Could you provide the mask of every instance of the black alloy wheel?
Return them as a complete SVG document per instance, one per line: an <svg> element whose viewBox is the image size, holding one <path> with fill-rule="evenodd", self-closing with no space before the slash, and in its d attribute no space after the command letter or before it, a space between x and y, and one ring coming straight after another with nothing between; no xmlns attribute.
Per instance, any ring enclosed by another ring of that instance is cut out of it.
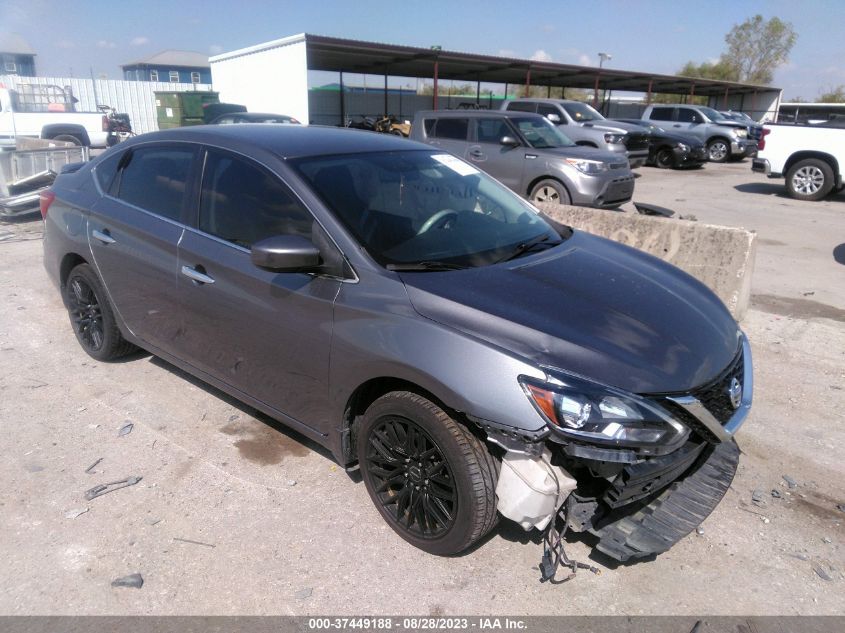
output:
<svg viewBox="0 0 845 633"><path fill-rule="evenodd" d="M86 353L99 361L110 361L126 355L136 350L135 346L124 339L117 325L113 311L101 282L89 264L80 264L70 272L64 286L64 300L76 338Z"/></svg>
<svg viewBox="0 0 845 633"><path fill-rule="evenodd" d="M383 506L388 509L395 524L420 538L437 538L447 532L455 520L458 499L453 475L441 450L430 436L419 426L410 420L396 416L388 416L381 419L369 436L366 468L375 486L375 492Z"/></svg>
<svg viewBox="0 0 845 633"><path fill-rule="evenodd" d="M498 521L496 489L500 465L481 438L439 406L421 395L407 391L393 391L375 400L356 424L356 448L361 474L369 495L382 517L396 533L415 547L436 555L453 555L464 551L490 531Z"/></svg>
<svg viewBox="0 0 845 633"><path fill-rule="evenodd" d="M85 279L77 275L70 279L67 288L68 308L73 326L78 339L88 353L97 353L103 348L104 339L103 318L99 300L93 290Z"/></svg>

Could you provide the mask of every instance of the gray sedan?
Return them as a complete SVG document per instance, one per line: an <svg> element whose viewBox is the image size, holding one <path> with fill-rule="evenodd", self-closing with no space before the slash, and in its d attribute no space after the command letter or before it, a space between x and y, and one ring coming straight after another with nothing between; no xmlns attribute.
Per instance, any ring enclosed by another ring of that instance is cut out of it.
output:
<svg viewBox="0 0 845 633"><path fill-rule="evenodd" d="M134 137L86 164L66 169L42 199L45 268L63 296L73 331L85 353L104 362L145 349L329 448L339 464L358 467L376 510L404 540L430 553L455 555L491 531L501 516L541 532L560 549L564 528L594 533L599 550L620 560L661 553L701 523L726 493L740 456L732 437L751 405L751 358L746 340L726 309L709 289L676 268L630 248L556 224L475 166L427 145L365 131L250 124L183 128ZM543 575L553 578L556 564L550 558Z"/></svg>

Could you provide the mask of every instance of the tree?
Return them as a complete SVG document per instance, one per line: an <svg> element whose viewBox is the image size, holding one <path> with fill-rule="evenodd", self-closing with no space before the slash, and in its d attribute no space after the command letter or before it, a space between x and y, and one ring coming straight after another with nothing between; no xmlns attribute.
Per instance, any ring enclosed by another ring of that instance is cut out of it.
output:
<svg viewBox="0 0 845 633"><path fill-rule="evenodd" d="M835 88L832 87L826 92L821 93L818 100L823 103L845 103L845 85L840 85Z"/></svg>
<svg viewBox="0 0 845 633"><path fill-rule="evenodd" d="M724 62L738 70L738 81L755 84L766 85L772 83L774 71L780 66L786 63L790 52L795 43L797 36L791 24L774 17L767 21L759 14L736 26L724 37L729 49L721 56Z"/></svg>
<svg viewBox="0 0 845 633"><path fill-rule="evenodd" d="M742 23L734 26L725 37L727 49L716 62L705 62L698 64L690 61L677 73L684 76L767 85L772 82L774 71L788 61L788 56L798 37L791 24L776 17L766 20L758 14Z"/></svg>

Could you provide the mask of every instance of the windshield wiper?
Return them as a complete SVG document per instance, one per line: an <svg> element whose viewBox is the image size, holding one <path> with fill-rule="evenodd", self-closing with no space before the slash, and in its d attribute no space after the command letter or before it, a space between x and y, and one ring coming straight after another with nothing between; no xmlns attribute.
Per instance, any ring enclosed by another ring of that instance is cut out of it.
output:
<svg viewBox="0 0 845 633"><path fill-rule="evenodd" d="M536 246L548 241L551 237L547 234L543 234L526 242L520 243L511 253L495 262L496 264L514 259L519 256L527 252ZM549 247L557 246L561 242L559 241L552 244L546 245Z"/></svg>
<svg viewBox="0 0 845 633"><path fill-rule="evenodd" d="M468 266L444 262L434 261L420 261L422 262L386 264L386 269L393 271L407 272L422 271L436 271L459 270L468 268Z"/></svg>

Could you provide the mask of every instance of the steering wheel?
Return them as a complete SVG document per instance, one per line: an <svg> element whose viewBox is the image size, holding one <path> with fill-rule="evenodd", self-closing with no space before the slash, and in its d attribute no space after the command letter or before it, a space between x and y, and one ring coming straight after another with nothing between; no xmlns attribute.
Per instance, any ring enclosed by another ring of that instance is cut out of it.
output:
<svg viewBox="0 0 845 633"><path fill-rule="evenodd" d="M458 213L451 209L441 209L427 219L417 232L418 237L436 226L443 228L450 221L458 218Z"/></svg>

